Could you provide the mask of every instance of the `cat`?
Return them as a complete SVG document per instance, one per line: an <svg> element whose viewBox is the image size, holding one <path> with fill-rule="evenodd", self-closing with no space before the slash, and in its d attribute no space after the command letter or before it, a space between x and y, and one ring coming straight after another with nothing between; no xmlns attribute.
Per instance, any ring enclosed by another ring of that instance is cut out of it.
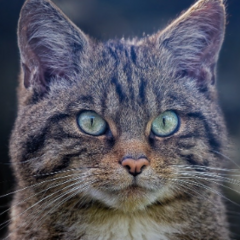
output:
<svg viewBox="0 0 240 240"><path fill-rule="evenodd" d="M199 0L163 30L140 39L126 40L109 40L103 43L93 40L79 29L49 0L27 0L21 11L18 29L18 39L21 62L21 70L18 93L18 114L10 141L10 152L13 169L17 184L11 208L11 219L8 238L12 240L51 240L56 239L73 240L123 240L226 240L230 239L223 198L218 184L213 179L224 165L223 155L227 150L227 133L222 113L218 103L216 84L216 65L224 36L226 18L224 0Z"/></svg>

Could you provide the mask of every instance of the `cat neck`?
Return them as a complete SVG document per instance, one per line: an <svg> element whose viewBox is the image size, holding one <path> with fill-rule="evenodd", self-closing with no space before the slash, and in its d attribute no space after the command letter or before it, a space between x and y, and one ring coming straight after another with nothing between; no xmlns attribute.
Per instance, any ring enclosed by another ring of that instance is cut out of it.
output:
<svg viewBox="0 0 240 240"><path fill-rule="evenodd" d="M161 218L157 217L160 208L155 206L155 211L152 209L147 209L140 211L133 212L129 213L117 210L104 208L99 208L99 206L91 206L83 215L83 210L81 210L81 219L78 218L71 226L71 230L79 236L85 235L82 239L113 239L120 240L124 239L153 240L170 240L169 236L179 233L184 224L180 224L166 222Z"/></svg>

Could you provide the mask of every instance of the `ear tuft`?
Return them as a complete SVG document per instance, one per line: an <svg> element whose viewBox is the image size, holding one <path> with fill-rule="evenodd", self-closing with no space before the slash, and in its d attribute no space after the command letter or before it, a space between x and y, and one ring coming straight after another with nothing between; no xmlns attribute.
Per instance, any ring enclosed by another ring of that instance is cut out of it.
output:
<svg viewBox="0 0 240 240"><path fill-rule="evenodd" d="M213 83L215 82L215 66L218 59L219 52L224 38L225 26L225 8L222 0L200 0L171 24L163 31L157 34L157 44L160 48L164 58L166 67L172 68L172 74L179 77L189 75L197 78L199 82L206 81Z"/></svg>
<svg viewBox="0 0 240 240"><path fill-rule="evenodd" d="M18 29L18 40L21 57L24 82L24 86L27 88L33 87L34 91L41 95L48 90L48 86L53 78L61 77L65 79L69 79L73 75L79 72L81 67L81 60L88 46L88 39L50 0L27 0L24 5L21 11Z"/></svg>

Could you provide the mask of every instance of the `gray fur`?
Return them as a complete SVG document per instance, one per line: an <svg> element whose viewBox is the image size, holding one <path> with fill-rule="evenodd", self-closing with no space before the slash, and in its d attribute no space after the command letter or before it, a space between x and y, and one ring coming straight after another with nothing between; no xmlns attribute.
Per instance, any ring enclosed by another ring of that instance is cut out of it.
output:
<svg viewBox="0 0 240 240"><path fill-rule="evenodd" d="M81 32L48 0L27 0L22 10L19 22L19 45L23 67L20 79L18 115L10 142L10 153L17 184L11 212L10 239L40 239L91 240L95 239L200 240L212 239L229 240L229 234L221 192L218 185L206 179L199 178L201 172L216 175L216 168L224 167L224 161L219 153L224 154L226 150L227 136L222 114L218 104L215 80L215 68L224 35L225 23L225 9L222 0L200 0L164 30L144 39L124 40L112 40L102 43L95 42ZM84 110L93 110L108 122L109 129L105 134L97 137L86 134L79 129L76 119L79 113ZM181 120L180 129L174 134L165 138L154 136L151 130L151 123L160 114L167 110L175 110ZM145 155L151 164L137 177L137 187L131 186L133 178L119 163L126 156L137 158ZM80 51L75 51L75 44L82 47ZM185 175L181 173L183 164Z"/></svg>

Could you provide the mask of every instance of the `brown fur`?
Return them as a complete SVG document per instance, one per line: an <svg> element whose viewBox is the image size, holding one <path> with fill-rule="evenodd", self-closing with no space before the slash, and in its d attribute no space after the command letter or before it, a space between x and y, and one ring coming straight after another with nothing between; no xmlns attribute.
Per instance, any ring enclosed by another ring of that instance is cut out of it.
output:
<svg viewBox="0 0 240 240"><path fill-rule="evenodd" d="M83 33L49 0L27 0L23 7L20 18L18 31L22 70L20 78L18 115L11 138L10 149L12 164L17 181L16 192L12 206L9 237L11 240L90 239L207 240L228 240L229 235L221 193L217 184L201 177L200 172L215 174L214 168L222 168L223 160L218 153L224 153L227 140L225 126L218 103L215 82L216 64L223 39L225 26L225 12L222 0L201 0L162 31L144 39L124 40L110 40L104 43L97 43ZM98 137L85 134L78 127L76 119L81 110L93 110L108 122L109 128L106 134ZM178 113L181 123L179 130L173 135L163 138L155 136L151 130L152 121L165 110L173 110ZM149 166L135 179L119 164L124 157L129 156L136 159L143 155L150 161Z"/></svg>

